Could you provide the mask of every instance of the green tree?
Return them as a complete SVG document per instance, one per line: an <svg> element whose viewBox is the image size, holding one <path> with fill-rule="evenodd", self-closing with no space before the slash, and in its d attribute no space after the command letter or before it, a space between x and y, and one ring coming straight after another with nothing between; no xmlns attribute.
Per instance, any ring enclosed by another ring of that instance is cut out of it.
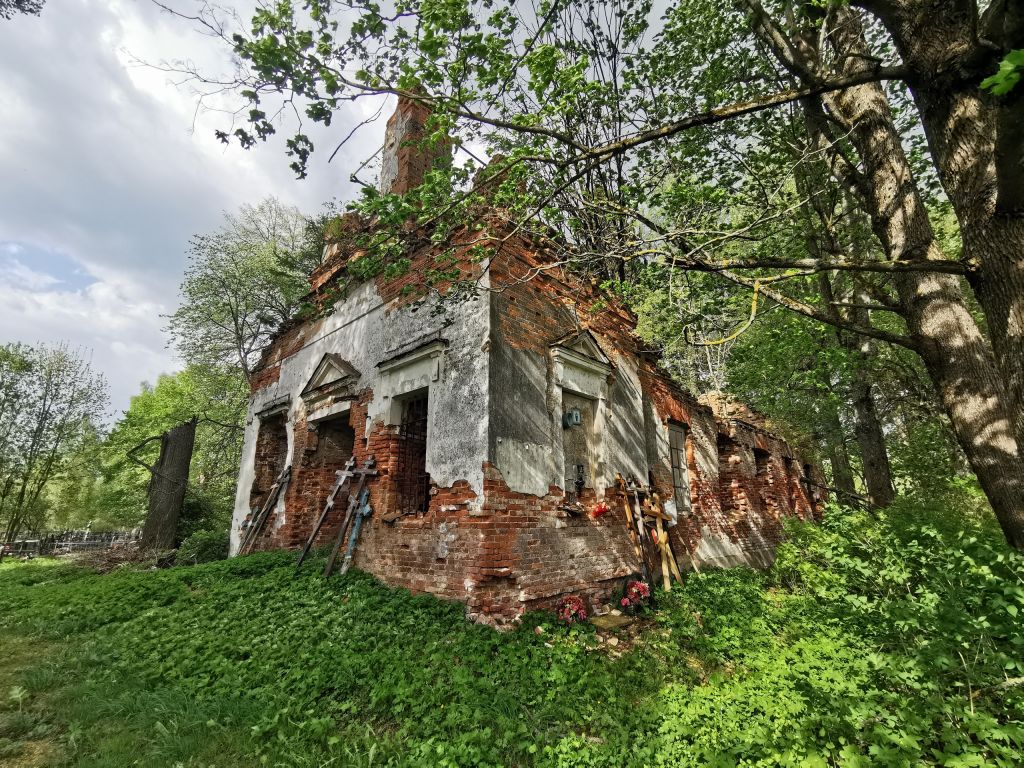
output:
<svg viewBox="0 0 1024 768"><path fill-rule="evenodd" d="M191 366L180 372L161 376L154 385L143 385L142 391L133 397L129 408L112 429L101 448L104 481L98 491L92 519L111 527L140 525L147 508L146 493L150 478L148 470L131 458L133 450L149 439L193 418L198 419L196 441L192 459L188 494L179 524L179 539L200 528L226 527L234 501L235 479L240 458L242 429L249 391L234 368ZM134 455L151 466L155 460L160 443L151 441Z"/></svg>
<svg viewBox="0 0 1024 768"><path fill-rule="evenodd" d="M14 539L25 529L38 529L45 520L45 490L67 465L70 458L95 434L107 404L106 382L101 375L93 371L89 360L64 346L29 346L21 344L8 344L0 347L0 493L0 534L5 542Z"/></svg>
<svg viewBox="0 0 1024 768"><path fill-rule="evenodd" d="M307 275L322 261L324 218L307 219L296 208L283 205L272 197L256 205L243 205L237 213L225 215L224 225L214 233L196 236L192 239L190 258L182 287L181 307L170 318L169 333L182 356L189 364L238 369L246 379L275 332L296 315L308 290Z"/></svg>

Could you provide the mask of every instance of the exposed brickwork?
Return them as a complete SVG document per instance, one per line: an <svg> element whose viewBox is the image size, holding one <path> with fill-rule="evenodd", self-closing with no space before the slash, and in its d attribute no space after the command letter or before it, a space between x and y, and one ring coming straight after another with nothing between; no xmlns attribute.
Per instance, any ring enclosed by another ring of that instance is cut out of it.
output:
<svg viewBox="0 0 1024 768"><path fill-rule="evenodd" d="M274 340L264 351L249 381L251 391L256 392L279 381L279 367L282 361L293 355L312 339L316 338L321 325L319 320L294 323L280 330Z"/></svg>
<svg viewBox="0 0 1024 768"><path fill-rule="evenodd" d="M265 500L279 474L284 467L287 449L287 429L284 414L278 413L261 421L258 432L254 462L255 466L255 476L250 493L250 508L259 508Z"/></svg>
<svg viewBox="0 0 1024 768"><path fill-rule="evenodd" d="M301 392L280 393L281 366L308 346L322 352L323 319L304 321L284 330L266 352L252 380L253 393L290 397L292 476L281 507L258 547L297 548L304 544L320 514L336 475L351 455L360 466L372 454L379 474L368 484L373 515L364 525L354 564L391 584L464 602L473 620L501 625L529 610L553 607L566 593L580 594L596 607L625 579L641 569L624 522L623 499L607 485L614 472L634 473L665 499L673 499L673 470L668 448L670 428L685 430L685 465L691 509L683 511L669 535L681 568L768 562L783 533L782 522L788 516L813 517L821 508L815 485L822 479L751 411L723 401L702 403L672 382L634 334L635 317L592 285L551 265L544 243L508 237L489 261L481 265L464 257L479 232L467 231L454 235L449 248L432 248L425 233L409 231L410 269L402 276L373 280L380 306L358 309L362 313L381 309L383 318L410 311L425 274L453 256L460 276L489 280L490 335L479 350L479 366L489 371L490 400L484 411L463 413L467 431L487 426L481 488L457 478L447 487L432 486L427 511L398 516L395 478L400 446L397 426L385 423L368 377L359 391L335 389L303 402ZM600 392L557 388L553 347L587 332L611 366L600 360L590 384ZM324 304L347 275L345 266L360 257L354 234L366 224L350 217L343 223L323 265L310 277L313 302ZM256 436L253 499L258 499L280 469L280 433L269 428ZM399 166L391 188L401 192L423 174L426 165L392 141ZM499 439L530 451L531 474L497 460ZM336 539L347 500L341 498L315 544L326 547ZM572 403L585 415L585 433L562 433L561 408ZM392 123L415 133L427 117L404 101ZM562 487L576 463L586 467L586 484L579 498ZM585 514L602 497L611 510L596 520ZM584 434L604 448L579 444ZM459 382L442 378L435 385L456 387Z"/></svg>
<svg viewBox="0 0 1024 768"><path fill-rule="evenodd" d="M431 114L430 108L421 103L401 96L396 109L387 122L382 158L380 189L384 193L405 194L422 183L427 172L438 164L450 162L451 152L451 141L441 141L436 146L424 147L426 132L425 128Z"/></svg>
<svg viewBox="0 0 1024 768"><path fill-rule="evenodd" d="M280 370L278 365L262 368L256 371L249 379L250 391L255 392L264 389L279 380L279 376Z"/></svg>

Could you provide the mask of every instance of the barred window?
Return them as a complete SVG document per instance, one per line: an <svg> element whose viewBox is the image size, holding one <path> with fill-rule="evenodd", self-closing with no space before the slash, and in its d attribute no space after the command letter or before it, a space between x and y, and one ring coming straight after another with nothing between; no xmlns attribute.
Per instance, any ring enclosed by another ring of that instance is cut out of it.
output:
<svg viewBox="0 0 1024 768"><path fill-rule="evenodd" d="M669 423L669 447L674 497L678 513L682 515L688 515L691 510L691 503L687 464L687 451L688 429L685 424Z"/></svg>
<svg viewBox="0 0 1024 768"><path fill-rule="evenodd" d="M429 504L430 477L426 470L428 411L428 393L424 391L409 396L402 403L402 413L399 428L399 447L396 471L397 511L400 515L427 511Z"/></svg>

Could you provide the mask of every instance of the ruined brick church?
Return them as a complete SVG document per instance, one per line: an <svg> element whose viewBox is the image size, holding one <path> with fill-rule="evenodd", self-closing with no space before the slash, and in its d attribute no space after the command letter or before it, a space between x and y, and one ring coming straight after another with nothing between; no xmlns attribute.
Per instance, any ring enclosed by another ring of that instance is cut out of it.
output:
<svg viewBox="0 0 1024 768"><path fill-rule="evenodd" d="M472 299L440 314L409 300L404 289L434 258L429 239L409 256L412 270L405 277L350 280L347 265L364 256L344 232L327 245L325 261L311 276L311 301L327 306L324 313L281 330L254 373L232 529L232 552L237 553L243 530L286 467L291 470L256 547L302 548L320 515L337 473L350 458L375 457L379 474L368 482L372 512L355 550L354 565L389 584L462 602L473 620L503 625L527 610L550 607L571 592L598 604L640 567L624 523L616 473L650 485L679 515L669 537L680 569L770 564L786 516L814 517L819 511L821 476L746 408L702 402L676 385L634 334L635 318L588 283L554 265L544 244L523 236L507 237L486 265L469 265L482 289ZM388 122L381 177L382 190L402 193L417 185L435 158L413 146L427 116L419 105L404 100ZM326 520L316 544L332 543L340 527L341 512ZM587 513L603 500L611 511L596 518ZM332 289L344 280L346 291L340 300Z"/></svg>

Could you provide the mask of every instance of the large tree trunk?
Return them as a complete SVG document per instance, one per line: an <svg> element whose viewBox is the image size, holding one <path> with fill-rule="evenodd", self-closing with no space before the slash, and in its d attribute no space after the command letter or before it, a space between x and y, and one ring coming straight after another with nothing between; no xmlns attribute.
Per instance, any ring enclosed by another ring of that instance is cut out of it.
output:
<svg viewBox="0 0 1024 768"><path fill-rule="evenodd" d="M870 502L877 507L887 507L893 502L895 493L883 429L878 415L868 368L868 361L873 352L873 341L865 337L855 339L846 334L841 334L841 340L852 352L855 363L850 390L852 404L855 414L855 431L861 454L865 481ZM869 310L855 307L853 314L854 321L863 326L870 325ZM863 294L857 294L857 302L866 303L871 298Z"/></svg>
<svg viewBox="0 0 1024 768"><path fill-rule="evenodd" d="M865 483L869 500L873 506L888 507L894 499L894 490L890 465L888 457L881 423L878 417L870 382L865 371L859 365L851 386L851 399L855 414L855 432L862 460Z"/></svg>
<svg viewBox="0 0 1024 768"><path fill-rule="evenodd" d="M1002 374L1018 446L1024 445L1024 219L994 221L988 226L981 226L964 232L965 252L979 263L978 275L972 282L977 298L984 312L992 338L997 361Z"/></svg>
<svg viewBox="0 0 1024 768"><path fill-rule="evenodd" d="M958 439L1011 545L1024 549L1024 467L1011 424L1005 389L988 341L969 310L959 280L954 276L935 273L909 272L899 274L895 280L902 315L950 419ZM833 116L842 123L862 160L864 177L860 190L875 233L890 259L943 259L882 87L874 83L855 87L823 97ZM838 23L830 39L839 54L845 57L843 67L849 74L869 66L860 17L849 7L836 11Z"/></svg>
<svg viewBox="0 0 1024 768"><path fill-rule="evenodd" d="M974 0L945 0L941 8L916 3L857 0L883 22L913 75L908 82L942 183L956 213L964 246L963 260L975 268L970 281L984 313L1007 405L1007 414L1018 446L1024 446L1024 84L1019 84L1005 97L995 97L979 88L982 78L995 71L998 59L1008 50L1024 48L1024 6L1013 0L993 0L979 20Z"/></svg>
<svg viewBox="0 0 1024 768"><path fill-rule="evenodd" d="M857 495L853 471L850 464L849 454L847 450L843 427L837 411L833 410L825 416L825 421L823 425L825 429L824 440L825 446L832 469L832 482L837 492L853 497Z"/></svg>
<svg viewBox="0 0 1024 768"><path fill-rule="evenodd" d="M190 464L194 446L197 420L193 419L169 430L162 436L159 457L152 471L148 494L149 509L142 533L141 544L142 549L166 550L174 548L178 521L183 504L188 482Z"/></svg>
<svg viewBox="0 0 1024 768"><path fill-rule="evenodd" d="M882 425L877 413L867 362L873 353L872 341L865 337L857 337L837 329L836 334L838 342L850 355L854 363L853 377L849 387L849 397L855 415L855 434L861 454L864 478L870 503L877 507L887 507L893 502L895 493ZM835 318L839 317L831 282L827 275L823 274L819 276L819 286L827 309ZM865 327L870 325L869 310L855 307L852 319L859 325ZM870 298L858 292L854 297L860 303L867 303ZM838 243L832 237L830 241L833 252L838 252Z"/></svg>

